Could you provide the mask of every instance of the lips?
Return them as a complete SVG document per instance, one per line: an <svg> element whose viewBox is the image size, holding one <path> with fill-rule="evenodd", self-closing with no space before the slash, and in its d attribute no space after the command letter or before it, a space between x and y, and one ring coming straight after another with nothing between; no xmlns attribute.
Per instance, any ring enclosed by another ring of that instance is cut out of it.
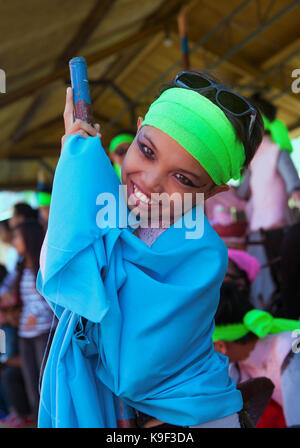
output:
<svg viewBox="0 0 300 448"><path fill-rule="evenodd" d="M152 199L150 194L143 191L140 186L139 186L133 182L131 182L130 195L135 200L136 204L136 205L141 206L149 207L155 204L156 202Z"/></svg>

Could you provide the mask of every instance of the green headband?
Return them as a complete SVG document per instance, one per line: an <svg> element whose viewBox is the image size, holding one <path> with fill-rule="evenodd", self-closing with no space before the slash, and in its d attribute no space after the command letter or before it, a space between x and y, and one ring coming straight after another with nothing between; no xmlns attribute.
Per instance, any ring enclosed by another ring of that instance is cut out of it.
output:
<svg viewBox="0 0 300 448"><path fill-rule="evenodd" d="M283 121L279 120L275 120L271 122L268 118L263 115L262 116L263 118L265 131L270 131L271 137L274 142L278 144L281 150L286 150L292 153L293 149L287 128Z"/></svg>
<svg viewBox="0 0 300 448"><path fill-rule="evenodd" d="M152 103L142 124L152 126L164 132L176 141L200 163L217 185L226 184L231 178L240 179L240 171L245 160L245 153L243 145L237 138L233 126L221 109L206 97L192 90L181 88L171 88L162 93L158 99Z"/></svg>
<svg viewBox="0 0 300 448"><path fill-rule="evenodd" d="M41 206L50 206L51 196L51 194L50 193L42 192L37 192L37 197L38 205Z"/></svg>
<svg viewBox="0 0 300 448"><path fill-rule="evenodd" d="M133 139L134 141L134 136L131 134L124 133L116 136L111 140L109 148L109 152L114 152L118 145L119 145L123 143L132 143Z"/></svg>
<svg viewBox="0 0 300 448"><path fill-rule="evenodd" d="M235 341L243 337L250 332L251 332L260 338L264 338L268 334L274 334L286 331L292 331L298 329L300 330L300 321L280 318L275 318L269 313L262 310L255 310L255 309L246 313L243 319L243 323L231 324L219 326L216 326L213 335L213 343L217 340L230 341Z"/></svg>
<svg viewBox="0 0 300 448"><path fill-rule="evenodd" d="M113 167L115 170L120 180L122 180L121 175L121 166L119 164L113 163Z"/></svg>

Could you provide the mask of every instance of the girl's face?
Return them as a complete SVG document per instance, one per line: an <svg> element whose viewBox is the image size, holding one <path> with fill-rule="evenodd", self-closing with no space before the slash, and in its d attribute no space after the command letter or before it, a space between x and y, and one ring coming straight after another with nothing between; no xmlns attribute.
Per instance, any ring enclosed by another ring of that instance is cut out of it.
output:
<svg viewBox="0 0 300 448"><path fill-rule="evenodd" d="M15 229L13 232L13 238L12 243L17 251L19 255L25 255L25 245L24 240L21 233L18 229Z"/></svg>
<svg viewBox="0 0 300 448"><path fill-rule="evenodd" d="M139 118L137 135L128 150L122 166L122 183L127 185L127 198L130 202L129 209L137 208L142 216L157 207L156 213L161 217L165 206L169 207L171 222L178 210L182 210L181 204L183 204L185 193L189 193L192 198L192 208L196 203L196 193L204 193L204 200L218 193L228 189L227 185L217 186L195 158L191 155L177 142L162 131L151 126L141 126L143 120ZM151 193L166 193L169 198L173 195L174 199L164 202L163 206L153 199L150 204Z"/></svg>

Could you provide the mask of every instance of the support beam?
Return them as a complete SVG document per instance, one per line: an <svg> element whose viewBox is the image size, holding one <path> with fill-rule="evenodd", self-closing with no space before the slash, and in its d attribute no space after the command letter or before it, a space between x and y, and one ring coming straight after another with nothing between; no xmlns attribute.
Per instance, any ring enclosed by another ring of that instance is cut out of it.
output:
<svg viewBox="0 0 300 448"><path fill-rule="evenodd" d="M158 32L164 29L166 25L174 20L174 17L164 17L163 19L154 25L148 26L126 38L103 49L97 51L89 55L85 56L88 65L90 66L115 54L120 53L120 52L136 43L150 38ZM69 67L63 67L48 74L21 87L12 92L8 92L0 97L0 106L1 108L18 100L26 96L36 93L36 91L46 86L59 79L63 79L69 76Z"/></svg>
<svg viewBox="0 0 300 448"><path fill-rule="evenodd" d="M261 25L244 39L231 49L217 61L207 68L214 69L230 58L242 48L247 44L253 40L257 35L261 33L266 29L272 24L274 23L297 6L299 6L299 0L295 0L283 8L276 14Z"/></svg>
<svg viewBox="0 0 300 448"><path fill-rule="evenodd" d="M59 68L63 66L68 62L70 58L77 56L77 52L85 45L93 33L101 24L113 8L117 0L98 0L93 7L88 15L85 19L80 25L78 29L69 43L63 51L57 60L55 68Z"/></svg>
<svg viewBox="0 0 300 448"><path fill-rule="evenodd" d="M297 121L290 126L289 126L288 130L291 132L300 127L300 120L297 120Z"/></svg>
<svg viewBox="0 0 300 448"><path fill-rule="evenodd" d="M17 145L13 145L4 152L0 153L0 160L11 158L11 159L24 158L30 158L53 157L59 156L60 148L60 138L64 132L63 116L60 116L45 123L32 131L26 133L21 141ZM96 120L101 124L109 121L110 118L94 110L93 113ZM54 136L57 135L58 137L56 142L44 142L45 134ZM120 131L120 127L117 123L114 127L116 131Z"/></svg>
<svg viewBox="0 0 300 448"><path fill-rule="evenodd" d="M13 182L0 182L0 191L17 191L36 190L36 182L33 181L29 182L28 181L20 182L17 183L12 181Z"/></svg>
<svg viewBox="0 0 300 448"><path fill-rule="evenodd" d="M60 154L60 146L59 142L55 143L48 143L32 144L25 150L21 154L19 150L18 152L11 151L9 157L5 159L13 161L28 160L36 160L42 157L49 157L58 158Z"/></svg>
<svg viewBox="0 0 300 448"><path fill-rule="evenodd" d="M262 64L261 68L264 72L265 71L272 67L280 65L283 60L291 59L290 58L290 56L294 54L298 54L300 51L300 37L292 42L284 48L268 59Z"/></svg>
<svg viewBox="0 0 300 448"><path fill-rule="evenodd" d="M59 56L55 64L55 70L68 65L69 59L75 56L80 49L84 46L92 34L111 10L116 0L98 0L85 19L81 24L71 40ZM53 86L49 86L46 90L42 91L34 100L19 122L12 134L12 139L14 143L20 141L27 128L43 106L46 100L53 90Z"/></svg>
<svg viewBox="0 0 300 448"><path fill-rule="evenodd" d="M42 159L38 159L39 164L53 177L55 172L55 169L50 166L46 161Z"/></svg>
<svg viewBox="0 0 300 448"><path fill-rule="evenodd" d="M298 5L299 5L299 0L295 0L286 6L251 33L244 39L208 67L210 69L214 69L229 59L241 49L269 26L274 23ZM230 14L226 17L212 30L193 46L189 52L192 53L202 46L225 25L230 22L235 15L248 5L249 1L244 1ZM172 72L181 63L181 59L179 59L153 81L150 85L134 98L133 101L138 102L159 82L165 78L167 74ZM124 108L103 128L106 129L113 124L119 121L127 111L127 108Z"/></svg>

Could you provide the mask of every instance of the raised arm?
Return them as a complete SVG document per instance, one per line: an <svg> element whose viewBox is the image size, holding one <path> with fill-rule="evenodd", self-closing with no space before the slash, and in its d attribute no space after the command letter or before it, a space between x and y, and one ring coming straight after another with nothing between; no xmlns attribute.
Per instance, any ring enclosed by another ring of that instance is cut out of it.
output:
<svg viewBox="0 0 300 448"><path fill-rule="evenodd" d="M73 91L71 87L68 87L67 90L65 107L63 117L64 117L65 133L61 140L61 151L62 151L66 138L70 135L81 135L84 139L90 136L94 137L97 136L101 139L101 134L99 133L100 127L99 123L93 126L81 120L77 119L74 121Z"/></svg>

